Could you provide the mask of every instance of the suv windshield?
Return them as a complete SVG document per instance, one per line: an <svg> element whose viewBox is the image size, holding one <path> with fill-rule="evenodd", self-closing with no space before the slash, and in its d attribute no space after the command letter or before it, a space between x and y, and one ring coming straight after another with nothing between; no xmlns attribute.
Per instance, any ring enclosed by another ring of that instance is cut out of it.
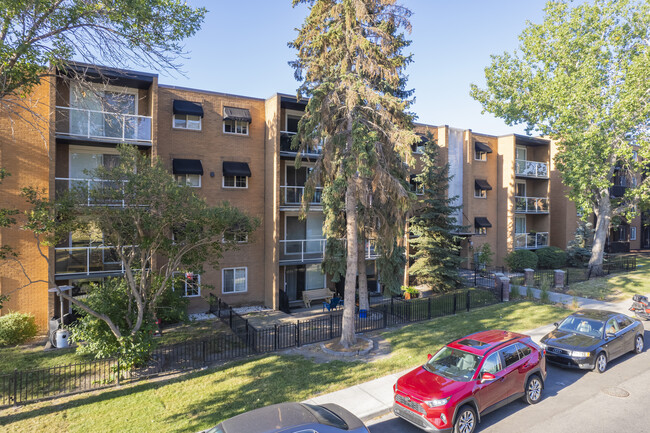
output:
<svg viewBox="0 0 650 433"><path fill-rule="evenodd" d="M432 357L423 367L428 371L444 377L459 381L467 381L471 380L479 364L482 357L457 349L453 349L445 346Z"/></svg>
<svg viewBox="0 0 650 433"><path fill-rule="evenodd" d="M598 338L602 335L603 327L603 322L593 319L588 319L584 317L568 316L557 328L562 331L576 333Z"/></svg>

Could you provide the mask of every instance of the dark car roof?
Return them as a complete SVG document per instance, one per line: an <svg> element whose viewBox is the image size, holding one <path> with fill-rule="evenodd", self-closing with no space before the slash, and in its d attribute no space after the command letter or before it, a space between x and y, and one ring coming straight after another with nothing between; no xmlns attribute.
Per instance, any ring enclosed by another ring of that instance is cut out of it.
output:
<svg viewBox="0 0 650 433"><path fill-rule="evenodd" d="M500 345L502 343L529 337L526 335L503 330L489 330L487 331L482 331L463 337L448 344L449 347L456 348L478 355L483 355L496 346Z"/></svg>
<svg viewBox="0 0 650 433"><path fill-rule="evenodd" d="M589 309L582 309L584 310L579 310L572 314L572 316L583 317L589 319L593 319L601 321L604 321L613 316L619 315L619 313L614 312L605 310Z"/></svg>
<svg viewBox="0 0 650 433"><path fill-rule="evenodd" d="M291 402L277 404L261 408L244 413L231 418L223 422L222 425L226 433L261 433L272 432L285 427L302 425L316 423L317 421L313 414L301 404Z"/></svg>

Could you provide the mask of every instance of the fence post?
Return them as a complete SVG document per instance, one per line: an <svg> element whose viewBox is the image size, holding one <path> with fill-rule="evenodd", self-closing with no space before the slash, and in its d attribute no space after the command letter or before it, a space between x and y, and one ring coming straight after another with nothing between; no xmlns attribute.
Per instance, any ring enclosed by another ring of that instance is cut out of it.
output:
<svg viewBox="0 0 650 433"><path fill-rule="evenodd" d="M477 284L477 275L478 269L476 265L474 268L474 284L475 288Z"/></svg>
<svg viewBox="0 0 650 433"><path fill-rule="evenodd" d="M431 303L432 299L430 296L428 299L428 320L430 320L432 315L431 307Z"/></svg>
<svg viewBox="0 0 650 433"><path fill-rule="evenodd" d="M118 356L117 361L117 386L121 385L120 384L120 361Z"/></svg>
<svg viewBox="0 0 650 433"><path fill-rule="evenodd" d="M296 347L300 347L299 331L299 327L300 323L298 319L296 322L295 328L295 343Z"/></svg>
<svg viewBox="0 0 650 433"><path fill-rule="evenodd" d="M229 316L229 326L232 330L232 315L233 317L232 307L230 307Z"/></svg>
<svg viewBox="0 0 650 433"><path fill-rule="evenodd" d="M391 315L394 314L394 299L395 298L391 297Z"/></svg>
<svg viewBox="0 0 650 433"><path fill-rule="evenodd" d="M17 399L18 379L18 369L15 369L14 372L14 379L13 383L14 387L13 392L13 403L15 407L18 403Z"/></svg>
<svg viewBox="0 0 650 433"><path fill-rule="evenodd" d="M385 328L387 327L387 323L388 305L386 304L384 304L383 325L383 328Z"/></svg>
<svg viewBox="0 0 650 433"><path fill-rule="evenodd" d="M329 339L335 338L333 336L333 318L331 312L329 315Z"/></svg>
<svg viewBox="0 0 650 433"><path fill-rule="evenodd" d="M277 351L278 347L278 325L276 324L274 324L274 351Z"/></svg>
<svg viewBox="0 0 650 433"><path fill-rule="evenodd" d="M468 290L467 292L466 299L466 309L469 313L470 310L470 306L471 304L470 297L471 291Z"/></svg>
<svg viewBox="0 0 650 433"><path fill-rule="evenodd" d="M206 342L204 339L202 342L202 361L203 365L206 365L207 360L206 351Z"/></svg>
<svg viewBox="0 0 650 433"><path fill-rule="evenodd" d="M453 302L453 314L456 314L457 306L457 293L454 293Z"/></svg>

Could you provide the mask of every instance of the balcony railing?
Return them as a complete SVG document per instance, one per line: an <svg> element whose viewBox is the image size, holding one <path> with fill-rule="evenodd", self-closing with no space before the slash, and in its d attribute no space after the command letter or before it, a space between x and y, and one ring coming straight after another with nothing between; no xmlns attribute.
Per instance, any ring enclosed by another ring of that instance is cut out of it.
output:
<svg viewBox="0 0 650 433"><path fill-rule="evenodd" d="M285 185L281 186L282 192L281 199L282 197L282 205L298 206L301 205L305 187L303 186L290 186ZM318 187L314 190L314 194L310 202L311 205L320 205L321 203L322 188Z"/></svg>
<svg viewBox="0 0 650 433"><path fill-rule="evenodd" d="M124 268L122 262L119 258L116 248L111 246L96 246L92 247L59 247L55 248L55 272L57 276L70 274L83 275L103 274L112 273L119 274L124 272Z"/></svg>
<svg viewBox="0 0 650 433"><path fill-rule="evenodd" d="M99 140L106 139L113 141L128 142L134 142L144 144L151 144L152 138L152 117L84 109L69 107L57 106L56 131L57 135Z"/></svg>
<svg viewBox="0 0 650 433"><path fill-rule="evenodd" d="M280 131L280 151L283 153L296 154L297 150L291 148L291 145L293 137L297 133L286 131ZM304 155L309 156L319 156L322 150L321 146L316 146L308 149L308 151L303 153Z"/></svg>
<svg viewBox="0 0 650 433"><path fill-rule="evenodd" d="M539 232L535 233L516 233L514 237L514 249L536 249L548 246L548 232Z"/></svg>
<svg viewBox="0 0 650 433"><path fill-rule="evenodd" d="M292 263L315 262L322 261L325 254L326 239L285 240L280 240L281 247L280 252L280 264ZM376 259L379 255L373 243L367 241L365 251L365 259Z"/></svg>
<svg viewBox="0 0 650 433"><path fill-rule="evenodd" d="M530 214L539 213L549 213L549 199L544 197L529 197L515 196L515 213L526 213Z"/></svg>
<svg viewBox="0 0 650 433"><path fill-rule="evenodd" d="M515 168L516 176L528 177L537 178L548 178L548 165L543 162L530 161L522 160L515 160Z"/></svg>
<svg viewBox="0 0 650 433"><path fill-rule="evenodd" d="M123 188L125 181L118 182L112 181L94 179L72 178L55 178L55 188L57 195L66 191L75 191L82 195L80 198L80 205L95 206L108 206L125 207L125 200L114 200L110 199L102 200L98 200L92 197L92 191L103 190L107 192L105 195L110 197L110 191Z"/></svg>

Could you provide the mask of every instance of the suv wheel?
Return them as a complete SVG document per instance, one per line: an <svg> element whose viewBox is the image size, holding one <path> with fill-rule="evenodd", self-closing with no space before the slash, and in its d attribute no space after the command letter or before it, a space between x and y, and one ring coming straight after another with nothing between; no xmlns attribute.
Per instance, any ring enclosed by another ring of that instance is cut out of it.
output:
<svg viewBox="0 0 650 433"><path fill-rule="evenodd" d="M536 375L531 375L527 381L525 391L525 401L529 404L534 404L538 403L541 399L542 391L543 386L540 378Z"/></svg>
<svg viewBox="0 0 650 433"><path fill-rule="evenodd" d="M595 364L595 370L599 373L604 373L607 367L607 358L606 353L602 352L597 356Z"/></svg>
<svg viewBox="0 0 650 433"><path fill-rule="evenodd" d="M644 348L644 341L642 336L638 334L635 340L635 345L634 352L637 353L637 354L642 352Z"/></svg>
<svg viewBox="0 0 650 433"><path fill-rule="evenodd" d="M476 427L477 419L476 411L469 405L465 405L459 410L456 421L454 427L454 433L473 433Z"/></svg>

